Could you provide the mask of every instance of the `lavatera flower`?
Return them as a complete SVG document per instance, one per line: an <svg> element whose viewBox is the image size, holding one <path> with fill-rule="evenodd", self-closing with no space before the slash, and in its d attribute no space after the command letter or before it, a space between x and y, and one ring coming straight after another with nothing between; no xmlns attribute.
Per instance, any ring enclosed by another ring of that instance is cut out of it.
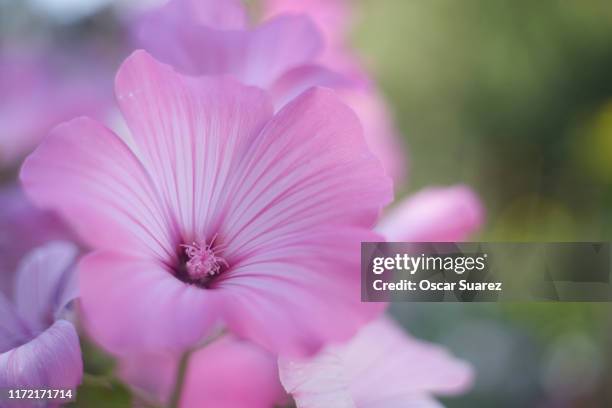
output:
<svg viewBox="0 0 612 408"><path fill-rule="evenodd" d="M329 90L314 88L298 97L275 114L266 93L224 77L186 77L141 51L136 52L121 67L116 78L116 94L131 135L119 136L91 119L79 118L57 127L25 162L21 175L25 189L38 205L58 210L94 250L79 263L81 305L88 329L101 344L114 353L185 348L196 344L220 324L236 334L280 354L301 355L315 353L325 342L347 340L359 327L379 313L381 307L359 303L359 242L380 240L372 230L381 208L391 200L391 182L366 146L357 116Z"/></svg>
<svg viewBox="0 0 612 408"><path fill-rule="evenodd" d="M83 369L78 335L70 319L72 302L76 297L78 290L73 269L77 248L72 244L62 241L53 241L33 250L25 256L17 270L14 281L14 290L11 297L0 293L0 389L65 388L73 389L80 383Z"/></svg>

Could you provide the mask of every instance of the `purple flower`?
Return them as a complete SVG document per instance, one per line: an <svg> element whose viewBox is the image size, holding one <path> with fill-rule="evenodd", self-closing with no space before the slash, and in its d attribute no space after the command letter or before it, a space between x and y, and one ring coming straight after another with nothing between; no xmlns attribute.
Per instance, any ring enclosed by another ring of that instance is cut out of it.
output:
<svg viewBox="0 0 612 408"><path fill-rule="evenodd" d="M0 388L74 388L80 383L83 369L78 335L72 323L68 320L71 302L77 297L77 287L72 268L78 249L70 243L59 241L54 241L31 251L22 261L17 270L14 281L13 301L0 292Z"/></svg>

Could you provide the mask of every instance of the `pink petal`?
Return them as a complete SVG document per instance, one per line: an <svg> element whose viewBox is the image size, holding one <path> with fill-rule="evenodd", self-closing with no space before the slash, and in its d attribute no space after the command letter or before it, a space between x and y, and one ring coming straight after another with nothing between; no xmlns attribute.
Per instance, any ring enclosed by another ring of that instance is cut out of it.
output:
<svg viewBox="0 0 612 408"><path fill-rule="evenodd" d="M361 329L356 336L344 345L330 346L310 360L290 360L282 357L279 361L281 383L295 399L299 408L321 408L330 406L368 408L391 407L435 407L440 406L430 397L434 395L455 393L463 391L469 386L472 376L471 368L463 362L454 358L440 347L413 339L406 334L390 320L386 318L380 318Z"/></svg>
<svg viewBox="0 0 612 408"><path fill-rule="evenodd" d="M136 351L143 352L154 350L183 350L197 342L213 327L216 319L214 315L216 309L214 294L193 286L187 285L175 278L161 265L154 262L109 252L100 251L92 253L84 257L78 265L82 312L87 328L94 338L109 351L119 355Z"/></svg>
<svg viewBox="0 0 612 408"><path fill-rule="evenodd" d="M305 93L288 105L273 119L244 156L243 166L237 170L236 184L230 184L226 187L235 193L226 208L228 223L223 224L219 233L227 243L226 252L231 255L232 270L218 284L218 290L229 298L226 306L228 323L237 332L271 349L290 353L315 351L322 343L331 339L347 338L371 313L360 314L366 306L359 307L358 271L360 241L376 238L368 231L382 206L390 199L390 182L383 176L381 165L370 154L361 135L359 123L352 112L329 90L314 89Z"/></svg>
<svg viewBox="0 0 612 408"><path fill-rule="evenodd" d="M466 363L453 357L447 350L437 345L418 340L410 336L389 318L381 318L364 328L341 352L351 379L351 392L356 401L362 402L366 407L368 401L381 400L388 397L404 395L410 397L415 394L434 395L449 395L463 392L472 384L472 368Z"/></svg>
<svg viewBox="0 0 612 408"><path fill-rule="evenodd" d="M77 334L73 325L65 320L59 320L32 340L16 348L0 354L0 388L74 388L80 383L83 369L79 342Z"/></svg>
<svg viewBox="0 0 612 408"><path fill-rule="evenodd" d="M315 86L323 86L333 88L345 103L354 110L361 122L368 145L376 157L380 159L388 175L392 177L396 185L404 182L407 165L406 160L407 154L400 135L394 124L390 109L383 97L365 77L341 74L318 65L305 65L288 71L274 83L271 92L275 99L275 106L281 107L289 101L308 89Z"/></svg>
<svg viewBox="0 0 612 408"><path fill-rule="evenodd" d="M362 87L355 87L338 90L344 102L353 109L361 121L367 143L372 152L382 163L386 172L393 180L396 185L401 185L405 181L407 169L407 151L402 141L402 137L394 122L390 108L384 98L375 87L366 85Z"/></svg>
<svg viewBox="0 0 612 408"><path fill-rule="evenodd" d="M209 234L201 234L218 225L226 204L225 200L236 200L229 194L228 182L237 165L243 160L242 156L272 114L272 109L264 93L256 89L245 87L229 79L196 79L178 75L169 66L159 63L147 54L141 51L133 54L122 66L117 75L116 90L122 112L132 133L134 148L138 153L168 208L173 226L182 236L184 242L191 242L195 237Z"/></svg>
<svg viewBox="0 0 612 408"><path fill-rule="evenodd" d="M456 186L445 188L430 188L423 190L403 201L383 218L377 229L382 234L390 241L427 242L447 242L461 241L465 239L482 225L484 215L484 211L478 198L472 190L464 186Z"/></svg>
<svg viewBox="0 0 612 408"><path fill-rule="evenodd" d="M324 350L311 359L303 361L296 361L283 358L279 358L279 371L281 383L285 389L294 399L298 408L322 408L326 407L347 408L353 408L357 406L348 390L350 386L343 360L337 353Z"/></svg>
<svg viewBox="0 0 612 408"><path fill-rule="evenodd" d="M321 48L321 39L315 27L308 18L301 16L282 16L269 21L251 30L218 30L194 20L192 16L181 17L180 23L166 30L163 21L168 17L160 15L161 23L143 24L139 30L140 45L160 60L177 67L185 73L200 75L221 74L231 74L246 84L265 88L287 70L313 60Z"/></svg>
<svg viewBox="0 0 612 408"><path fill-rule="evenodd" d="M15 302L20 314L28 323L31 329L39 332L54 322L68 303L77 297L77 288L71 268L77 255L77 249L72 243L55 241L38 248L29 253L22 261L16 276Z"/></svg>
<svg viewBox="0 0 612 408"><path fill-rule="evenodd" d="M184 385L180 407L186 407L268 408L282 402L286 397L278 378L278 370L275 357L252 344L229 336L221 339L206 347L195 352L190 359L187 376ZM178 357L168 354L129 355L122 359L120 365L120 377L132 385L152 395L159 401L167 402L175 380Z"/></svg>
<svg viewBox="0 0 612 408"><path fill-rule="evenodd" d="M55 128L34 153L28 157L22 168L21 179L25 190L39 206L58 210L71 224L85 243L100 248L120 248L125 251L136 251L150 253L162 259L170 253L174 254L173 237L168 236L167 222L157 199L157 194L151 185L149 177L136 157L116 135L91 119L79 118Z"/></svg>
<svg viewBox="0 0 612 408"><path fill-rule="evenodd" d="M356 86L360 86L360 83L339 73L333 71L323 66L314 64L310 64L297 67L287 71L273 83L269 91L273 95L276 109L280 109L290 101L305 91L316 86L326 87L334 89L342 89Z"/></svg>
<svg viewBox="0 0 612 408"><path fill-rule="evenodd" d="M187 24L197 24L216 29L236 30L245 28L247 21L247 11L240 0L170 0L164 5L141 14L131 23L140 43L154 46L159 43L167 40L166 35L179 29ZM153 30L156 26L157 31Z"/></svg>
<svg viewBox="0 0 612 408"><path fill-rule="evenodd" d="M263 11L264 17L272 17L282 14L306 14L317 24L317 28L324 34L328 46L339 44L345 40L347 36L351 21L350 6L348 0L303 0L299 1L293 0L263 0Z"/></svg>
<svg viewBox="0 0 612 408"><path fill-rule="evenodd" d="M278 379L278 371L275 357L257 347L243 341L228 339L223 339L196 353L190 365L189 372L181 402L181 406L186 407L205 406L234 408L261 407L268 407L273 406L284 398L285 394Z"/></svg>

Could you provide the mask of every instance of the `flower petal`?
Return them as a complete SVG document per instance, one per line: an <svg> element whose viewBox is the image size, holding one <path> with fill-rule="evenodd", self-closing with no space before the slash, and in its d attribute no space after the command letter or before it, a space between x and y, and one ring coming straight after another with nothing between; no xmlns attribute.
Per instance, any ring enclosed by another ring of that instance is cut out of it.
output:
<svg viewBox="0 0 612 408"><path fill-rule="evenodd" d="M275 357L251 343L240 340L228 335L193 353L190 358L181 399L180 406L189 407L268 408L281 402L287 397L278 379L278 369ZM159 402L167 403L174 383L179 358L175 354L140 354L126 356L120 360L119 375L126 382L152 396Z"/></svg>
<svg viewBox="0 0 612 408"><path fill-rule="evenodd" d="M0 291L0 353L20 345L31 335L30 329L27 324L18 313L13 304Z"/></svg>
<svg viewBox="0 0 612 408"><path fill-rule="evenodd" d="M226 308L229 325L239 333L272 350L290 353L312 353L326 341L346 338L373 315L363 310L375 305L359 305L359 242L378 238L369 231L381 208L391 197L390 181L384 176L380 164L367 149L357 119L349 108L341 104L331 90L314 89L305 93L284 108L267 126L245 155L236 177L227 187L234 199L226 205L227 222L222 225L218 235L223 238L231 269L225 276L221 276L216 287L228 299Z"/></svg>
<svg viewBox="0 0 612 408"><path fill-rule="evenodd" d="M315 86L332 87L344 102L355 111L364 129L364 136L368 145L376 157L380 159L388 175L392 177L396 184L400 184L404 181L406 170L406 150L402 143L400 135L394 124L390 110L382 96L364 75L344 75L317 65L305 65L288 71L277 80L271 88L271 92L275 100L275 107L281 107L289 101L308 89Z"/></svg>
<svg viewBox="0 0 612 408"><path fill-rule="evenodd" d="M460 185L446 188L427 188L410 197L402 202L381 220L377 230L386 237L388 241L427 242L451 242L465 240L468 235L476 230L481 226L484 216L484 211L478 198L472 190L467 187Z"/></svg>
<svg viewBox="0 0 612 408"><path fill-rule="evenodd" d="M158 21L148 24L143 24L139 29L138 38L145 39L139 44L159 59L176 67L181 71L189 74L206 75L232 74L246 84L266 88L285 71L313 60L322 48L321 38L313 23L307 17L287 15L275 18L251 30L218 30L208 24L203 24L190 16L185 15L180 19L180 23L167 27L168 15L160 14Z"/></svg>
<svg viewBox="0 0 612 408"><path fill-rule="evenodd" d="M284 358L279 358L279 370L281 382L287 393L293 396L298 408L322 408L326 407L349 408L357 408L355 402L348 391L350 386L345 370L344 363L338 354L324 350L311 359L303 361L295 361Z"/></svg>
<svg viewBox="0 0 612 408"><path fill-rule="evenodd" d="M98 248L120 248L124 251L145 251L165 260L169 253L174 255L174 238L167 235L169 230L156 193L150 182L149 177L138 160L121 139L109 130L91 119L79 118L55 128L32 155L27 158L22 168L21 179L25 190L38 205L57 210L68 220L85 243Z"/></svg>
<svg viewBox="0 0 612 408"><path fill-rule="evenodd" d="M264 17L272 17L282 14L306 14L316 23L319 30L324 33L327 47L337 45L344 42L348 33L351 21L351 6L347 0L303 0L299 1L291 0L264 0L263 5Z"/></svg>
<svg viewBox="0 0 612 408"><path fill-rule="evenodd" d="M75 245L67 242L54 241L32 251L24 258L17 272L15 287L15 302L20 314L28 323L33 330L37 332L42 330L54 322L68 303L77 297L77 288L72 268L78 251Z"/></svg>
<svg viewBox="0 0 612 408"><path fill-rule="evenodd" d="M174 227L182 235L182 243L189 242L197 237L212 238L205 233L216 227L224 210L224 200L231 200L227 184L235 166L242 160L241 155L273 113L272 109L264 93L256 89L243 86L229 79L213 78L193 78L179 75L168 66L160 63L144 52L135 52L122 66L116 78L116 91L121 108L133 137L132 147L138 153L168 208Z"/></svg>
<svg viewBox="0 0 612 408"><path fill-rule="evenodd" d="M78 335L73 325L65 320L59 320L32 340L16 348L0 354L0 388L74 388L80 383L83 369Z"/></svg>
<svg viewBox="0 0 612 408"><path fill-rule="evenodd" d="M176 30L180 30L181 26L189 24L197 24L217 29L235 30L245 28L247 23L247 11L240 0L170 0L164 5L140 14L133 23L138 42L153 46L166 40L166 34Z"/></svg>
<svg viewBox="0 0 612 408"><path fill-rule="evenodd" d="M20 189L15 184L0 188L0 229L0 291L6 293L13 293L15 273L19 263L29 250L52 240L75 240L73 236L57 216L47 211L42 211L31 204Z"/></svg>
<svg viewBox="0 0 612 408"><path fill-rule="evenodd" d="M228 203L227 218L231 222L223 226L222 235L226 237L228 253L239 259L254 251L275 250L297 244L310 245L308 234L335 231L342 233L342 227L361 227L365 235L377 219L381 209L392 199L391 181L386 177L380 163L367 148L358 119L348 107L342 104L333 91L314 87L297 98L279 112L243 154L243 160L227 188L233 192L233 199ZM350 243L361 242L357 235Z"/></svg>
<svg viewBox="0 0 612 408"><path fill-rule="evenodd" d="M396 127L392 115L391 110L382 94L370 84L366 84L361 87L352 87L339 90L339 94L344 102L353 109L361 121L367 143L372 152L382 163L386 172L393 180L396 185L402 185L406 178L408 164L407 159L408 154L399 131Z"/></svg>
<svg viewBox="0 0 612 408"><path fill-rule="evenodd" d="M284 387L294 398L299 408L320 408L331 406L370 408L395 407L436 407L440 406L430 397L434 394L449 394L463 391L471 384L472 373L471 368L465 363L452 357L447 351L440 347L413 339L389 319L383 317L369 324L359 331L356 336L344 345L329 346L313 358L306 360L291 360L283 357L279 359L280 378Z"/></svg>
<svg viewBox="0 0 612 408"><path fill-rule="evenodd" d="M348 347L342 349L341 353L350 376L351 392L355 400L367 406L368 401L375 401L393 397L406 396L405 406L416 395L443 395L456 394L464 391L471 385L473 374L471 367L466 363L453 357L447 350L437 345L418 340L410 336L392 320L388 318L381 318L363 328L361 332L349 343Z"/></svg>
<svg viewBox="0 0 612 408"><path fill-rule="evenodd" d="M214 295L194 286L187 285L177 279L162 266L157 263L111 252L101 251L86 255L78 265L81 305L86 327L94 339L112 353L119 355L137 351L142 352L157 350L183 350L199 341L215 324L215 304Z"/></svg>
<svg viewBox="0 0 612 408"><path fill-rule="evenodd" d="M297 67L287 71L282 76L278 78L270 88L270 92L274 98L276 108L280 109L290 101L305 91L315 86L326 87L334 89L342 89L359 85L356 81L320 65L314 64L309 64Z"/></svg>

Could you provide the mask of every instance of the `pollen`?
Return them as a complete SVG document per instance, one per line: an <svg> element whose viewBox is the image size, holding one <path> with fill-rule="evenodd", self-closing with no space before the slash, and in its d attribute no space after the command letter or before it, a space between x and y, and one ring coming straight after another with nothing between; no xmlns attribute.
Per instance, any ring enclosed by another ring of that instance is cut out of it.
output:
<svg viewBox="0 0 612 408"><path fill-rule="evenodd" d="M202 282L207 280L219 274L224 266L226 268L229 266L226 260L219 255L219 250L214 248L214 237L209 244L205 240L200 242L193 242L189 244L182 245L188 258L186 264L186 268L189 276L193 281Z"/></svg>

